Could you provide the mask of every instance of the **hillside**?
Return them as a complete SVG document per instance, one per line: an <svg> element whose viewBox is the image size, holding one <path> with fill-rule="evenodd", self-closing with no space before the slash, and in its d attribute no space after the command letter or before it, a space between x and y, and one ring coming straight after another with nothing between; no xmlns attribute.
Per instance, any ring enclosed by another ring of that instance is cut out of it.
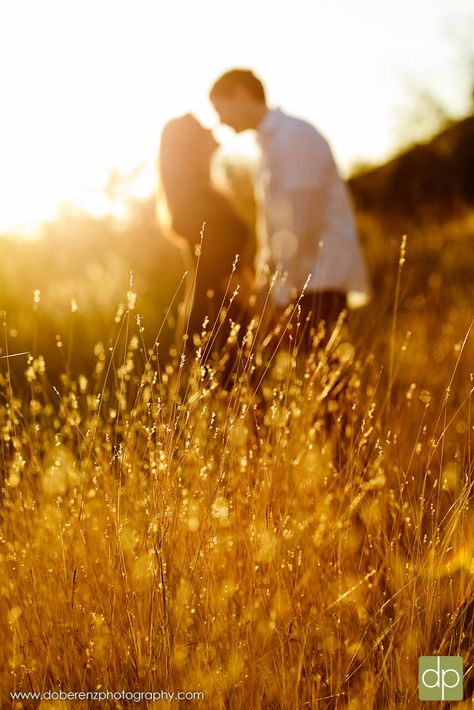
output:
<svg viewBox="0 0 474 710"><path fill-rule="evenodd" d="M474 115L448 127L427 143L416 145L383 165L356 176L348 181L358 210L373 213L391 222L401 217L417 223L428 218L436 220L447 220L460 211L468 210L474 207Z"/></svg>

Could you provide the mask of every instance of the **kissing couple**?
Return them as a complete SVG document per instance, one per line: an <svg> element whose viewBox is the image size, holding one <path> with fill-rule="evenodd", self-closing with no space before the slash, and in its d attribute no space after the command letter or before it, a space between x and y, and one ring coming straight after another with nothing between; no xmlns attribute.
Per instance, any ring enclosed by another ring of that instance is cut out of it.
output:
<svg viewBox="0 0 474 710"><path fill-rule="evenodd" d="M278 318L290 306L298 304L301 325L299 348L304 354L312 351L314 335L323 320L326 333L330 333L339 316L348 308L348 293L355 292L368 299L370 291L366 268L359 243L351 201L328 144L321 134L308 122L268 107L263 84L249 69L234 69L222 75L211 88L209 98L221 121L238 133L254 130L260 149L260 164L254 179L257 207L262 217L263 233L258 235L258 251L250 228L238 214L226 196L211 182L211 157L218 145L211 131L202 126L194 116L187 114L168 122L162 132L159 155L159 177L173 236L185 243L195 265L192 305L188 317L187 330L190 336L201 333L205 319L211 325L216 323L222 306L232 293L234 284L239 284L240 294L227 306L227 317L242 325L250 320L249 297L263 288L256 278L256 270L273 278L269 294L270 308Z"/></svg>

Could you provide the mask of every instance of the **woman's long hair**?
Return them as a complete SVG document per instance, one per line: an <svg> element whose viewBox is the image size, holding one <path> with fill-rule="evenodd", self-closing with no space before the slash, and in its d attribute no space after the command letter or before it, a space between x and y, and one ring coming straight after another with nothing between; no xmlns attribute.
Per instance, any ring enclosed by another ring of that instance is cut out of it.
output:
<svg viewBox="0 0 474 710"><path fill-rule="evenodd" d="M186 238L192 243L198 243L202 226L199 222L200 196L211 189L209 172L204 170L199 150L203 140L208 138L208 131L190 113L167 122L162 132L158 164L159 168L159 208L161 219L168 213L168 220L174 232ZM163 197L167 209L163 209Z"/></svg>

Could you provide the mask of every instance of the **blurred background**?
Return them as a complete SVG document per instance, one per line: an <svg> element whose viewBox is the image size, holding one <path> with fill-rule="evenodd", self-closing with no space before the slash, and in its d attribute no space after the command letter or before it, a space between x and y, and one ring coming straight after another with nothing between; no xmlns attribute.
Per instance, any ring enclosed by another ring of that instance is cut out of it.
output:
<svg viewBox="0 0 474 710"><path fill-rule="evenodd" d="M469 0L401 0L397 3L297 0L292 3L215 0L164 2L149 0L18 1L0 6L0 93L2 100L0 143L0 306L4 331L0 354L18 352L45 353L52 373L65 368L88 369L96 343L114 338L115 316L130 287L132 273L145 340L150 346L165 321L161 337L166 350L172 338L175 314L167 308L181 280L183 267L176 250L160 234L155 213L156 157L162 125L173 116L191 110L210 128L218 125L207 99L208 88L219 74L234 66L251 67L267 86L269 103L312 122L327 138L351 190L376 296L363 316L354 313L355 330L379 327L391 312L401 237L408 233L408 253L402 291L402 307L418 318L428 307L436 309L440 323L461 321L472 305L474 210L474 12ZM215 132L223 145L216 162L216 174L250 224L255 215L249 174L257 152L251 135L236 136L220 126Z"/></svg>

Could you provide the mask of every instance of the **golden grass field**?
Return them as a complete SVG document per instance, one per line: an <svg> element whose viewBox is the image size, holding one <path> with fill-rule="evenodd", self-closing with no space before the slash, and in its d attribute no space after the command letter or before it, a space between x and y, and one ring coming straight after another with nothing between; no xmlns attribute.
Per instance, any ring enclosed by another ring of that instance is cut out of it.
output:
<svg viewBox="0 0 474 710"><path fill-rule="evenodd" d="M87 331L73 333L74 318L81 316L87 293L71 309L68 292L56 301L56 317L64 319L53 349L65 354L61 367L50 371L48 358L37 344L22 358L5 358L19 350L10 330L16 313L4 313L1 329L0 402L2 497L0 507L0 708L49 708L207 707L212 709L343 708L358 710L444 706L418 701L418 657L422 655L463 655L466 699L473 691L474 510L473 505L473 379L472 286L443 260L433 269L420 240L407 243L400 259L401 232L390 247L379 244L367 253L376 289L371 305L349 316L350 336L344 325L327 347L319 346L307 360L278 346L279 333L267 338L254 321L235 360L237 383L230 393L218 385L223 360L206 358L206 337L193 356L183 360L180 351L149 347L156 336L139 317L144 300L138 287L123 283L123 306L87 353ZM10 691L181 691L205 693L205 700L161 701L10 701ZM24 286L32 320L24 322L42 340L42 302L33 279ZM286 319L295 346L301 328L296 311ZM425 241L446 253L443 239L432 230ZM102 322L86 311L94 337ZM453 228L449 243L464 238ZM221 356L236 344L233 333ZM468 698L454 707L473 707Z"/></svg>

